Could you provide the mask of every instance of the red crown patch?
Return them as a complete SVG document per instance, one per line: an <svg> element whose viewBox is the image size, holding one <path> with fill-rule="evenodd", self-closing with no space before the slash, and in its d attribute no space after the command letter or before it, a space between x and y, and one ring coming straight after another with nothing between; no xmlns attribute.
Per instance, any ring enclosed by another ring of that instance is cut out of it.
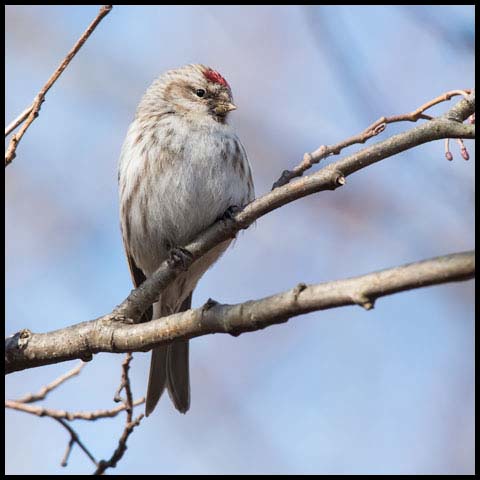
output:
<svg viewBox="0 0 480 480"><path fill-rule="evenodd" d="M219 84L228 88L230 88L228 82L222 77L220 73L211 69L208 69L203 73L206 79L207 78L211 82Z"/></svg>

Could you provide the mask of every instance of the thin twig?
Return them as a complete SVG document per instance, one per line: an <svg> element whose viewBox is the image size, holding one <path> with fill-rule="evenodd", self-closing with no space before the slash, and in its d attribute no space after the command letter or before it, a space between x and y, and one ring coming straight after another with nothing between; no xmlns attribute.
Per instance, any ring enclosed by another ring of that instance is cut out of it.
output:
<svg viewBox="0 0 480 480"><path fill-rule="evenodd" d="M133 421L133 405L131 388L129 374L130 363L133 357L131 353L127 353L123 362L122 363L122 374L120 386L114 398L120 398L120 393L124 388L125 392L125 398L123 399L124 407L126 411L126 416L125 427L119 440L118 445L109 460L102 460L98 463L97 470L93 473L97 475L103 474L107 468L115 468L117 463L123 456L127 448L127 441L129 436L133 431L139 424L144 416L142 413Z"/></svg>
<svg viewBox="0 0 480 480"><path fill-rule="evenodd" d="M38 115L46 94L56 81L95 29L100 22L112 9L112 5L103 5L97 16L82 35L74 46L66 56L47 82L36 96L31 106L25 110L22 114L7 127L5 131L5 137L15 128L23 122L21 129L11 139L5 155L5 166L11 163L15 157L18 144L29 127Z"/></svg>
<svg viewBox="0 0 480 480"><path fill-rule="evenodd" d="M14 401L15 402L20 404L21 403L25 404L34 402L45 399L48 393L56 388L66 381L74 376L78 375L83 368L86 364L85 362L81 361L78 365L69 371L59 377L53 381L49 384L42 387L38 392L34 394L30 393Z"/></svg>
<svg viewBox="0 0 480 480"><path fill-rule="evenodd" d="M39 406L29 405L29 403L44 399L48 393L66 381L79 373L85 364L81 363L71 370L44 387L40 391L35 394L28 394L18 400L5 400L5 407L42 417L47 416L59 422L70 434L70 438L61 461L61 466L67 466L68 460L73 447L76 443L85 452L98 469L99 465L91 453L81 441L77 433L66 421L78 420L79 419L93 421L103 418L110 418L125 410L127 411L127 416L126 427L122 435L119 445L111 459L107 462L103 461L102 466L102 472L107 468L115 465L122 456L126 449L126 441L135 426L138 425L143 415L132 423L132 416L133 408L144 403L146 399L143 397L133 402L128 374L129 364L133 356L129 353L122 365L122 384L126 391L126 398L123 404L109 410L100 410L85 412L70 412L62 410L49 409Z"/></svg>
<svg viewBox="0 0 480 480"><path fill-rule="evenodd" d="M304 172L325 158L331 155L337 155L345 148L354 144L363 144L369 139L379 134L385 130L387 124L406 121L415 122L421 119L432 120L433 117L422 113L426 110L442 102L450 100L453 96L460 95L466 97L472 90L466 89L464 90L453 90L445 93L427 102L415 110L409 113L387 117L381 117L360 133L334 145L327 146L323 145L313 152L304 154L302 162L291 170L285 170L277 181L273 185L272 190L288 183L294 178L302 176Z"/></svg>
<svg viewBox="0 0 480 480"><path fill-rule="evenodd" d="M133 411L133 399L130 382L129 376L128 374L130 366L130 363L133 357L131 353L127 353L126 357L122 363L122 382L124 385L125 394L125 398L124 402L127 415L127 424L132 421Z"/></svg>
<svg viewBox="0 0 480 480"><path fill-rule="evenodd" d="M67 466L68 459L72 449L73 445L76 443L84 452L95 465L95 466L99 466L96 460L80 439L78 435L75 431L65 420L56 418L54 419L61 424L70 434L71 437L67 446L64 456L62 457L61 464L63 467Z"/></svg>
<svg viewBox="0 0 480 480"><path fill-rule="evenodd" d="M33 106L31 105L27 108L14 120L5 128L5 137L7 136L22 123L27 118L31 111Z"/></svg>
<svg viewBox="0 0 480 480"><path fill-rule="evenodd" d="M145 414L140 414L134 421L127 423L125 428L120 439L119 438L118 446L108 461L102 460L98 463L97 470L93 473L96 475L100 475L104 473L107 468L115 468L118 461L121 459L127 448L127 442L128 438L133 431L135 427L139 425Z"/></svg>
<svg viewBox="0 0 480 480"><path fill-rule="evenodd" d="M69 421L78 420L84 420L93 421L104 418L110 418L114 417L126 409L126 404L119 405L111 409L106 409L90 411L83 411L71 412L63 410L45 408L41 406L36 406L30 405L13 400L5 400L5 407L8 408L42 417L46 416L57 419L64 419ZM133 407L143 404L146 398L142 397L131 403Z"/></svg>
<svg viewBox="0 0 480 480"><path fill-rule="evenodd" d="M114 396L114 402L126 402L121 396L122 390L127 388L127 383L130 391L129 377L128 372L130 363L133 358L132 353L127 353L123 362L122 363L122 372L121 381L119 386ZM126 390L127 400L130 393L130 400L131 398L131 391L127 392Z"/></svg>
<svg viewBox="0 0 480 480"><path fill-rule="evenodd" d="M67 445L67 447L60 463L62 467L66 467L68 464L68 460L71 452L75 443L75 440L71 437Z"/></svg>

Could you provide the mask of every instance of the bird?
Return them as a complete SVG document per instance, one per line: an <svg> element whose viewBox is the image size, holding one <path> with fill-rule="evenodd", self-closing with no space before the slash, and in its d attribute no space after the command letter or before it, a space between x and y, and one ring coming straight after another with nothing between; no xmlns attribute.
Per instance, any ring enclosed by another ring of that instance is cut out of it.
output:
<svg viewBox="0 0 480 480"><path fill-rule="evenodd" d="M201 64L191 64L162 73L146 91L139 103L133 120L128 129L120 154L118 174L121 231L126 255L133 283L136 288L153 274L160 264L233 208L241 208L254 199L255 194L251 168L245 149L228 120L230 112L236 109L230 85L217 70ZM189 340L181 340L153 348L146 397L145 415L150 416L166 388L178 412L187 413L190 403ZM161 292L156 302L144 313L142 321L147 321L190 309L193 291L202 275L215 263L233 240L228 240L219 244L194 262Z"/></svg>

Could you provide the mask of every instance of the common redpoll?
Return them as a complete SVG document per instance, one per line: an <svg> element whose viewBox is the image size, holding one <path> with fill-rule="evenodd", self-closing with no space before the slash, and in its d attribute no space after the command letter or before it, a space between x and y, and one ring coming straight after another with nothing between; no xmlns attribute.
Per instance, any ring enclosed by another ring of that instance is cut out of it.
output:
<svg viewBox="0 0 480 480"><path fill-rule="evenodd" d="M250 167L244 147L226 120L229 112L235 109L230 86L218 72L202 65L188 65L165 73L148 88L137 109L135 118L130 126L122 148L119 165L119 186L121 227L125 249L134 285L138 286L168 258L172 249L185 245L224 214L232 206L242 207L255 197ZM189 408L190 401L188 340L153 348L146 402L146 416L152 412L166 386L176 408L184 414ZM158 300L145 315L144 321L190 309L192 292L201 276L218 259L231 242L226 240L194 263L160 294Z"/></svg>

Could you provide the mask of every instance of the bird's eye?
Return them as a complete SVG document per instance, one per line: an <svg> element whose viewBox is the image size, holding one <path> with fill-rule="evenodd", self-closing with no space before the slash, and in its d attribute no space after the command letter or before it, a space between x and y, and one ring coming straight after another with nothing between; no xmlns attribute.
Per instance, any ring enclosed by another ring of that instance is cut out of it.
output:
<svg viewBox="0 0 480 480"><path fill-rule="evenodd" d="M199 97L204 97L205 93L206 93L204 89L197 89L196 91L196 95Z"/></svg>

